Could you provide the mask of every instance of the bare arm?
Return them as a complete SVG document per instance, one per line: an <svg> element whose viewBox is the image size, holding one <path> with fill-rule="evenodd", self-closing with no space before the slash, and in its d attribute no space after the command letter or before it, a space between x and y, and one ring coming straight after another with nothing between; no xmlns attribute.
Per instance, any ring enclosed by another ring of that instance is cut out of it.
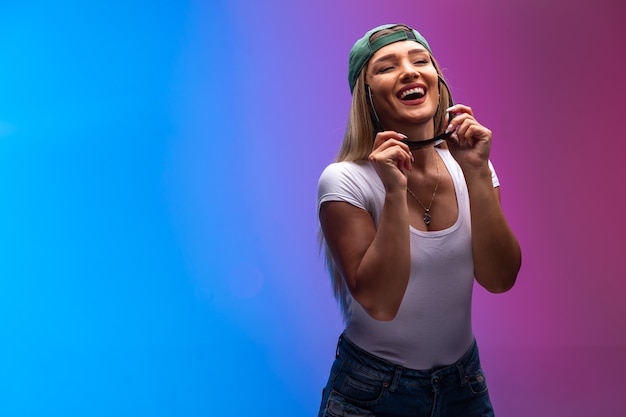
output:
<svg viewBox="0 0 626 417"><path fill-rule="evenodd" d="M473 116L471 108L461 105L456 105L451 109L459 115L452 120L449 128L456 131L448 143L451 152L463 170L469 193L472 229L472 245L476 280L490 292L504 292L510 289L514 284L521 265L521 252L519 244L508 224L501 208L499 188L494 189L488 162L492 135L490 130L479 124Z"/></svg>
<svg viewBox="0 0 626 417"><path fill-rule="evenodd" d="M397 140L401 138L394 132L378 133L370 159L387 189L380 220L377 228L368 212L344 202L325 202L320 209L320 221L326 242L335 262L342 274L353 298L374 318L380 320L392 320L397 313L408 283L410 268L410 238L408 208L406 198L406 177L403 171L410 168L411 158L408 148Z"/></svg>
<svg viewBox="0 0 626 417"><path fill-rule="evenodd" d="M470 198L472 233L472 245L476 280L489 291L497 293L508 291L514 284L521 265L521 252L519 244L508 224L501 208L499 188L493 188L489 167L481 172L473 172L466 176Z"/></svg>

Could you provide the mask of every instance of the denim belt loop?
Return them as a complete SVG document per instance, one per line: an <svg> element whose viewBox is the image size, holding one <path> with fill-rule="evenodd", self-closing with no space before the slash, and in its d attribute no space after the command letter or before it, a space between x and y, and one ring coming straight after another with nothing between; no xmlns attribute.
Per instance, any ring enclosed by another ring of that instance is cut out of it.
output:
<svg viewBox="0 0 626 417"><path fill-rule="evenodd" d="M389 388L390 393L391 392L395 392L402 376L402 368L400 367L396 367L393 376L391 384Z"/></svg>
<svg viewBox="0 0 626 417"><path fill-rule="evenodd" d="M456 366L459 373L459 378L461 382L460 386L462 387L465 386L468 380L468 379L466 375L464 367L462 363L457 363L457 365Z"/></svg>
<svg viewBox="0 0 626 417"><path fill-rule="evenodd" d="M433 375L431 378L431 388L433 393L437 393L439 391L441 379L437 374L433 374Z"/></svg>
<svg viewBox="0 0 626 417"><path fill-rule="evenodd" d="M340 357L339 356L340 348L340 346L343 340L343 333L339 336L336 348L336 358Z"/></svg>

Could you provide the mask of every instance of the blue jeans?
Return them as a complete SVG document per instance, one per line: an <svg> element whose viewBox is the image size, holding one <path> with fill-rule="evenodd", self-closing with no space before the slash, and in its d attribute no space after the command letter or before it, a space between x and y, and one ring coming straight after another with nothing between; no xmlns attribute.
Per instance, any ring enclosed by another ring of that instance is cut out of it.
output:
<svg viewBox="0 0 626 417"><path fill-rule="evenodd" d="M357 347L342 335L338 342L336 358L332 366L327 386L323 390L322 401L318 417L422 417L436 417L440 416L453 417L493 417L494 413L489 397L484 373L481 368L476 341L455 364L440 368L428 370L413 370L396 365L375 356Z"/></svg>

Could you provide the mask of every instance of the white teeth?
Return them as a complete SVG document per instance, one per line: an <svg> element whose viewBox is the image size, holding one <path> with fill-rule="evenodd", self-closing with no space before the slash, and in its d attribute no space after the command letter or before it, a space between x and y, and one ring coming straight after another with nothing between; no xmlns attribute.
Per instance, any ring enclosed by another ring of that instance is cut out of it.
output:
<svg viewBox="0 0 626 417"><path fill-rule="evenodd" d="M423 96L425 93L424 89L421 87L415 87L417 88L410 89L403 92L401 96L401 99L405 99L404 98L411 94L419 94Z"/></svg>

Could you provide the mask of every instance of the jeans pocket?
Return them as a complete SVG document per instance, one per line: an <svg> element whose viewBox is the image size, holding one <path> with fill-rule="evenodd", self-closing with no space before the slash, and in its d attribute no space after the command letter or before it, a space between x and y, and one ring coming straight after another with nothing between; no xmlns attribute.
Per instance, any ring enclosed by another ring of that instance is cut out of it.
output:
<svg viewBox="0 0 626 417"><path fill-rule="evenodd" d="M366 406L361 406L353 404L347 399L336 391L331 391L326 408L322 417L375 417L374 413L364 408Z"/></svg>
<svg viewBox="0 0 626 417"><path fill-rule="evenodd" d="M339 377L338 376L334 389L340 395L353 403L365 405L378 402L389 385L388 381L372 375L352 369Z"/></svg>
<svg viewBox="0 0 626 417"><path fill-rule="evenodd" d="M476 372L466 378L467 380L467 384L472 394L476 395L480 395L486 393L488 389L484 372L482 369L478 369Z"/></svg>

